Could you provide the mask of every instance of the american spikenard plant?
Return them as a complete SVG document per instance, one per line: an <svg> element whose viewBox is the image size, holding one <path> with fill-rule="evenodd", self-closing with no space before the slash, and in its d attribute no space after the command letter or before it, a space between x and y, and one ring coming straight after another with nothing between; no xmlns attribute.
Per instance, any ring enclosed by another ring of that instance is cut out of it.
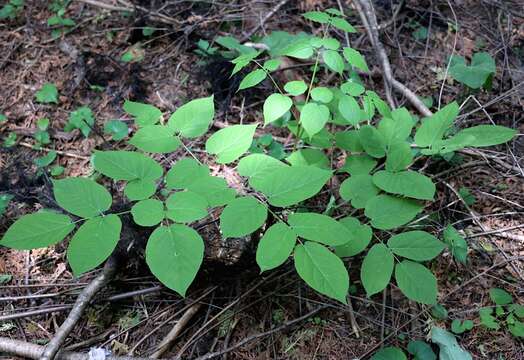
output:
<svg viewBox="0 0 524 360"><path fill-rule="evenodd" d="M185 139L193 139L206 135L214 117L213 96L193 100L177 109L164 123L162 111L151 105L125 101L124 110L134 118L137 129L128 142L136 151L95 151L92 157L93 168L99 174L125 184L124 195L134 203L130 211L135 222L143 227L155 227L148 240L145 253L148 266L160 281L183 296L198 272L204 255L204 240L189 224L207 217L211 208L223 207L220 217L220 230L224 238L243 237L262 230L255 258L262 272L276 268L292 257L298 275L316 291L345 303L350 281L343 259L363 254L360 279L368 296L381 292L395 277L396 286L410 299L425 304L435 304L437 299L437 280L425 264L440 254L447 246L433 235L410 225L434 198L436 189L432 179L413 168L416 159L426 156L445 155L464 148L496 145L509 141L516 131L501 126L481 125L453 132L453 123L460 111L455 101L419 123L406 108L391 109L374 91L366 90L356 71L369 71L365 59L357 50L342 45L328 34L332 28L349 33L356 32L337 10L304 14L306 19L322 24L325 33L322 38L301 33L297 35L277 32L262 39L264 50L247 47L232 38L219 38L217 43L238 55L232 60L235 74L250 65L257 67L243 78L240 89L250 88L269 77L278 91L266 97L263 107L263 127L276 126L288 129L297 139L292 153L283 161L262 153L245 154L252 145L258 123L231 125L212 134L205 143L205 151L214 156L218 164L235 164L239 174L247 179L252 195L238 195L221 177L211 176L208 167L200 162L183 143ZM98 266L108 258L119 241L122 224L120 214L111 213L112 197L104 187L91 178L68 178L53 181L55 201L66 213L44 210L21 217L7 230L0 244L15 249L31 249L53 245L75 232L69 242L67 257L73 271L77 276ZM271 74L278 69L281 57L315 60L309 84L301 80L289 81L281 88ZM350 216L338 205L333 207L321 191L334 175L350 174L336 191L358 217ZM172 153L182 145L191 156L177 160L167 172L148 153ZM315 86L318 74L333 71L344 80L338 88ZM345 164L337 169L325 152L348 153ZM307 201L315 197L315 207L309 206Z"/></svg>

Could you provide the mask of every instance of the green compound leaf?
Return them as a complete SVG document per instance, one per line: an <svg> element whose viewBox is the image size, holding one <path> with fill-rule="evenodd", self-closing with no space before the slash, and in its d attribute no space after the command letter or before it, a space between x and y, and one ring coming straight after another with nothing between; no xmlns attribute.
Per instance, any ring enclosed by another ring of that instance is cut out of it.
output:
<svg viewBox="0 0 524 360"><path fill-rule="evenodd" d="M502 289L498 288L493 288L489 290L489 295L492 301L497 305L505 305L509 304L513 302L513 299L511 295L506 291Z"/></svg>
<svg viewBox="0 0 524 360"><path fill-rule="evenodd" d="M206 176L197 179L188 186L187 189L204 197L210 207L222 206L234 199L236 195L236 191L228 187L226 180L223 178L212 176Z"/></svg>
<svg viewBox="0 0 524 360"><path fill-rule="evenodd" d="M288 216L288 223L296 234L302 238L309 240L314 241L328 245L342 245L353 239L353 235L346 226L330 217L329 216L316 213L294 213Z"/></svg>
<svg viewBox="0 0 524 360"><path fill-rule="evenodd" d="M410 299L419 303L431 305L436 304L437 296L437 281L434 275L424 266L415 262L407 260L404 260L395 266L395 278L398 286L404 295Z"/></svg>
<svg viewBox="0 0 524 360"><path fill-rule="evenodd" d="M207 208L207 200L202 196L196 193L189 191L177 192L169 196L166 200L166 217L176 222L185 223L189 223L203 218L208 215Z"/></svg>
<svg viewBox="0 0 524 360"><path fill-rule="evenodd" d="M343 55L349 64L365 72L369 72L369 69L367 64L363 56L356 50L349 47L345 47L343 50Z"/></svg>
<svg viewBox="0 0 524 360"><path fill-rule="evenodd" d="M70 241L67 251L67 258L75 276L78 276L97 267L109 257L115 248L119 240L122 224L120 218L116 215L110 214L106 216L99 216L88 220L82 224Z"/></svg>
<svg viewBox="0 0 524 360"><path fill-rule="evenodd" d="M456 102L452 102L431 116L423 120L421 125L417 130L415 136L415 141L418 147L431 147L441 140L446 132L452 125L460 110L458 105Z"/></svg>
<svg viewBox="0 0 524 360"><path fill-rule="evenodd" d="M284 86L284 91L286 91L289 95L293 96L297 96L303 94L308 88L307 84L302 80L294 80L296 81L291 81L286 83Z"/></svg>
<svg viewBox="0 0 524 360"><path fill-rule="evenodd" d="M23 216L10 226L0 242L0 245L19 250L27 250L46 247L57 243L62 240L74 229L74 225L69 217L65 215L59 214L49 211L42 211Z"/></svg>
<svg viewBox="0 0 524 360"><path fill-rule="evenodd" d="M153 159L141 153L129 151L95 151L92 157L92 162L96 170L104 175L116 180L129 180L142 179L155 180L161 177L163 173L162 167Z"/></svg>
<svg viewBox="0 0 524 360"><path fill-rule="evenodd" d="M179 107L171 116L168 121L168 125L182 136L188 138L193 138L201 136L207 132L208 128L212 121L215 113L214 104L214 97L212 94L210 97L202 98L193 100Z"/></svg>
<svg viewBox="0 0 524 360"><path fill-rule="evenodd" d="M239 237L247 235L252 233L262 226L265 222L267 218L267 207L251 196L237 198L229 202L220 215L220 226L224 238Z"/></svg>
<svg viewBox="0 0 524 360"><path fill-rule="evenodd" d="M322 23L324 24L329 22L331 18L327 13L319 11L312 11L301 14L304 18L315 22Z"/></svg>
<svg viewBox="0 0 524 360"><path fill-rule="evenodd" d="M383 348L374 354L371 358L371 360L407 360L407 358L403 351L399 348L395 347L385 347L387 348Z"/></svg>
<svg viewBox="0 0 524 360"><path fill-rule="evenodd" d="M393 270L394 264L394 257L390 250L384 244L375 244L370 248L363 261L360 274L362 283L366 291L368 297L381 291L389 284Z"/></svg>
<svg viewBox="0 0 524 360"><path fill-rule="evenodd" d="M335 72L341 74L344 70L344 61L342 57L337 51L333 50L324 50L322 54L322 56L323 60L327 67L334 71Z"/></svg>
<svg viewBox="0 0 524 360"><path fill-rule="evenodd" d="M315 290L334 299L346 304L346 298L349 288L349 276L345 267L341 259L335 255L322 245L314 242L307 242L303 245L297 245L294 252L294 260L295 268L300 277L311 287Z"/></svg>
<svg viewBox="0 0 524 360"><path fill-rule="evenodd" d="M159 125L148 125L139 129L129 141L129 143L146 152L159 153L169 153L175 151L182 144L179 138L175 137L175 131L167 126Z"/></svg>
<svg viewBox="0 0 524 360"><path fill-rule="evenodd" d="M382 134L378 130L373 127L369 125L364 125L359 131L359 139L362 146L367 154L375 158L380 158L385 156L386 145L385 140Z"/></svg>
<svg viewBox="0 0 524 360"><path fill-rule="evenodd" d="M327 106L314 103L308 103L301 109L300 118L300 123L310 138L321 131L325 125L328 121L330 116L329 108Z"/></svg>
<svg viewBox="0 0 524 360"><path fill-rule="evenodd" d="M411 149L410 144L404 141L397 141L390 145L387 151L386 160L385 166L387 171L394 172L403 170L407 168L413 161L413 153Z"/></svg>
<svg viewBox="0 0 524 360"><path fill-rule="evenodd" d="M53 180L53 190L55 199L60 206L67 211L83 218L89 218L99 215L110 208L112 201L110 193L101 185L90 179L78 177L76 178L68 178L61 180Z"/></svg>
<svg viewBox="0 0 524 360"><path fill-rule="evenodd" d="M256 69L251 72L244 77L241 82L239 86L238 91L252 87L256 86L257 85L261 82L266 79L267 75L266 71L262 69Z"/></svg>
<svg viewBox="0 0 524 360"><path fill-rule="evenodd" d="M189 187L192 183L201 178L208 177L209 175L209 168L206 166L201 164L192 158L182 158L175 163L166 174L166 184L168 189L184 189Z"/></svg>
<svg viewBox="0 0 524 360"><path fill-rule="evenodd" d="M405 224L411 220L423 209L423 205L416 201L383 194L384 195L379 195L371 199L366 203L365 212L366 217L370 218L372 227L383 230L393 229Z"/></svg>
<svg viewBox="0 0 524 360"><path fill-rule="evenodd" d="M211 136L206 142L206 150L208 153L217 155L217 163L224 164L232 162L236 160L248 150L252 143L257 125L253 124L254 125L233 125L218 131Z"/></svg>
<svg viewBox="0 0 524 360"><path fill-rule="evenodd" d="M147 179L137 179L131 181L127 183L124 189L124 193L131 201L143 200L148 198L155 194L157 187L155 181Z"/></svg>
<svg viewBox="0 0 524 360"><path fill-rule="evenodd" d="M290 110L291 106L293 105L293 101L287 96L280 94L276 93L269 96L265 101L263 107L264 125L266 125L277 120Z"/></svg>
<svg viewBox="0 0 524 360"><path fill-rule="evenodd" d="M360 175L365 175L370 173L374 169L377 164L377 161L371 157L365 154L360 155L351 155L347 157L344 166L338 170L346 172L353 176Z"/></svg>
<svg viewBox="0 0 524 360"><path fill-rule="evenodd" d="M436 188L431 179L417 172L411 171L404 171L395 173L386 171L378 171L373 176L373 183L379 188L389 193L406 196L407 197L423 200L432 200L434 196Z"/></svg>
<svg viewBox="0 0 524 360"><path fill-rule="evenodd" d="M133 205L131 209L131 213L134 221L139 225L144 226L152 226L156 225L162 221L164 217L164 204L160 201L156 199L145 199L147 200L142 200Z"/></svg>
<svg viewBox="0 0 524 360"><path fill-rule="evenodd" d="M338 221L342 224L348 229L351 235L350 240L346 243L342 245L338 246L334 246L335 253L340 257L349 257L354 256L364 251L369 244L371 240L372 236L372 232L371 228L367 225L362 224L355 218L348 216Z"/></svg>
<svg viewBox="0 0 524 360"><path fill-rule="evenodd" d="M36 98L37 102L46 104L49 103L58 103L58 93L57 89L55 85L51 83L47 83L42 86L40 90L38 90L36 94Z"/></svg>
<svg viewBox="0 0 524 360"><path fill-rule="evenodd" d="M279 207L285 207L296 204L317 194L326 182L331 178L332 172L313 166L295 166L287 167L274 168L273 171L264 174L252 185L257 190L261 192L267 197L270 204Z"/></svg>
<svg viewBox="0 0 524 360"><path fill-rule="evenodd" d="M293 230L285 224L281 222L276 223L266 230L258 245L256 253L256 261L262 272L276 268L285 262L291 254L296 244L297 236Z"/></svg>
<svg viewBox="0 0 524 360"><path fill-rule="evenodd" d="M324 169L329 169L330 167L329 160L325 153L318 149L306 148L294 152L289 155L285 160L293 166L315 166Z"/></svg>
<svg viewBox="0 0 524 360"><path fill-rule="evenodd" d="M474 138L467 142L466 146L481 147L491 146L500 144L505 143L509 141L516 135L517 131L513 129L501 126L491 125L480 125L464 129L458 132L456 136L471 136Z"/></svg>
<svg viewBox="0 0 524 360"><path fill-rule="evenodd" d="M434 236L424 231L410 231L393 236L389 239L387 244L391 251L397 255L416 261L425 261L430 260L439 255L446 246Z"/></svg>
<svg viewBox="0 0 524 360"><path fill-rule="evenodd" d="M149 238L146 248L146 261L151 271L164 285L180 294L181 296L185 296L187 290L194 279L202 262L204 253L204 243L200 235L193 229L187 226L178 224L175 224L168 227L162 226L155 229Z"/></svg>
<svg viewBox="0 0 524 360"><path fill-rule="evenodd" d="M341 198L346 201L350 201L353 207L358 209L365 208L369 200L374 198L380 191L380 189L374 185L372 176L368 174L358 174L353 176L352 176L342 182L339 191Z"/></svg>
<svg viewBox="0 0 524 360"><path fill-rule="evenodd" d="M123 106L124 111L135 118L135 122L138 126L142 126L155 125L159 121L162 116L162 112L154 106L137 102L126 100Z"/></svg>
<svg viewBox="0 0 524 360"><path fill-rule="evenodd" d="M467 259L468 245L466 241L462 236L452 225L448 225L444 230L443 234L443 238L445 242L448 246L455 260L463 264L467 264Z"/></svg>

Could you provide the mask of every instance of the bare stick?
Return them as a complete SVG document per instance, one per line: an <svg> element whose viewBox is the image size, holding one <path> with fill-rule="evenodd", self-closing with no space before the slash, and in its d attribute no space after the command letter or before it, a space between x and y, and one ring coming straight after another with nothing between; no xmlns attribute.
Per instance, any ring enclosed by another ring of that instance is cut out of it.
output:
<svg viewBox="0 0 524 360"><path fill-rule="evenodd" d="M12 339L4 337L0 337L0 353L4 353L32 359L39 359L44 347L42 346L22 341ZM93 359L93 356L87 353L80 353L61 351L56 355L55 359L60 360L88 360ZM124 356L112 356L110 355L103 358L107 360L148 360L147 358L143 358Z"/></svg>
<svg viewBox="0 0 524 360"><path fill-rule="evenodd" d="M151 355L151 358L156 359L160 358L170 347L174 341L186 326L191 319L198 311L202 307L201 303L196 303L185 311L182 317L178 320L176 324L166 336L159 345L157 350Z"/></svg>
<svg viewBox="0 0 524 360"><path fill-rule="evenodd" d="M380 61L383 71L385 79L388 83L400 93L424 116L431 116L432 112L428 108L412 91L403 84L394 78L389 60L387 54L383 45L380 41L378 31L379 27L377 21L374 9L369 0L355 0L354 2L363 22L371 42ZM389 84L385 84L386 90Z"/></svg>
<svg viewBox="0 0 524 360"><path fill-rule="evenodd" d="M106 263L101 273L81 292L76 301L73 308L64 322L60 327L55 335L47 345L39 360L53 360L68 336L81 317L85 309L95 295L101 288L107 284L114 275L116 271L117 265L115 257L110 257Z"/></svg>
<svg viewBox="0 0 524 360"><path fill-rule="evenodd" d="M32 310L30 311L18 312L6 315L0 316L0 322L17 319L40 315L56 312L61 312L70 309L73 305L62 305L64 306L59 306L42 309Z"/></svg>

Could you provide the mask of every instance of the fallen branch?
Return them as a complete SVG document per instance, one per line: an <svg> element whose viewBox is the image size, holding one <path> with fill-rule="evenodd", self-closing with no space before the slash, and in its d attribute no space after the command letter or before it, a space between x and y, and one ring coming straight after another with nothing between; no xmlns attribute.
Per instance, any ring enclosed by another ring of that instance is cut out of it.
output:
<svg viewBox="0 0 524 360"><path fill-rule="evenodd" d="M380 42L378 30L379 28L377 21L375 12L373 7L369 0L355 0L353 2L361 18L369 38L381 63L386 90L386 95L388 95L388 101L390 104L393 102L390 98L389 89L389 84L400 93L424 116L431 116L432 112L428 108L409 88L394 78L389 60L383 44Z"/></svg>
<svg viewBox="0 0 524 360"><path fill-rule="evenodd" d="M43 346L38 345L27 342L12 339L4 337L0 337L0 353L9 354L32 359L39 359L44 349ZM91 360L96 357L88 353L79 353L73 352L61 351L56 354L55 359L60 360ZM142 358L125 356L115 356L109 355L102 358L106 360L150 360L146 358Z"/></svg>
<svg viewBox="0 0 524 360"><path fill-rule="evenodd" d="M60 348L64 343L67 337L80 319L85 309L98 291L109 282L116 272L117 264L116 257L111 256L107 261L101 273L81 292L76 301L73 308L64 322L57 331L55 335L47 345L39 360L50 360L54 359Z"/></svg>

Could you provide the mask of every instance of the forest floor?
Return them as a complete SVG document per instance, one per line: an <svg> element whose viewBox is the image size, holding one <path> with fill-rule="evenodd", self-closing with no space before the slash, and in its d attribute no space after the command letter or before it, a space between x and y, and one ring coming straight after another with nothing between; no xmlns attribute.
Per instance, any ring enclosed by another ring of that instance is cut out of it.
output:
<svg viewBox="0 0 524 360"><path fill-rule="evenodd" d="M141 253L120 268L116 279L103 289L66 342L66 350L87 351L92 347L104 347L119 355L149 356L188 307L197 310L165 356L180 354L189 360L218 350L227 359L365 359L381 346L396 345L405 348L409 340L426 338L431 323L449 328L452 319L472 319L476 327L458 336L459 343L479 359L524 359L524 344L505 329L489 330L479 325L478 309L492 305L487 294L490 288L504 288L524 305L524 52L524 8L521 0L507 1L489 0L405 1L397 13L390 6L398 1L376 1L375 6L379 22L385 24L380 33L397 79L423 97L432 97L433 107L455 100L464 103L458 127L492 122L517 129L520 134L509 144L464 155L460 163L432 165L431 173L438 174L438 196L427 225L437 232L450 223L462 231L470 247L468 265L458 264L447 251L431 264L439 280L439 303L449 311L446 320L435 319L430 312L405 299L394 285L385 292L367 299L359 281L358 266L350 266L352 309L318 295L299 280L290 263L261 277L252 257L236 259L235 244L223 244L211 228L207 237L206 265L184 299L164 287L148 272ZM76 22L67 34L53 38L47 21L53 14L45 1L27 1L22 14L14 20L0 22L0 110L9 120L0 124L1 139L17 133L16 145L0 148L0 192L15 195L0 222L0 235L18 216L37 209L50 184L48 174L38 174L33 160L49 151L32 149L38 118L49 118L52 143L47 147L58 151L54 164L64 167L66 176L91 175L90 155L93 149L124 148L125 142L109 142L103 131L104 123L112 119L128 119L121 108L126 99L152 104L169 113L189 100L214 93L217 108L216 125L260 121L263 97L271 92L270 82L254 90L236 93L239 77L229 77L232 65L220 57L204 57L195 52L199 39L211 42L220 34L240 38L252 31L280 0L205 2L155 0L134 2L173 20L172 25L152 20L141 9L133 13L111 11L84 1L72 1L64 14ZM0 250L0 336L43 344L49 341L66 316L79 292L99 271L75 279L65 259L65 246L60 244L50 248L28 251ZM383 89L380 66L351 1L313 0L289 1L263 22L257 33L315 31L299 14L311 10L343 7L350 22L361 32L351 37L352 45L365 54L372 72L364 79L371 89ZM477 51L487 51L496 59L497 71L491 91L468 93L461 84L445 77L448 58L453 53L469 58ZM86 139L78 131L64 132L70 112L86 104L96 116L95 132ZM60 106L36 104L34 93L48 81L58 85ZM232 187L243 186L237 174L225 167L211 164L212 171L225 177ZM120 57L131 48L144 58L140 62L124 63ZM182 150L157 159L166 165L184 155ZM337 80L325 75L319 82L329 87ZM198 153L204 139L189 144ZM299 77L308 64L300 64L294 70ZM143 35L144 26L156 29L152 35ZM309 317L304 316L324 304L322 310ZM462 189L460 200L452 189ZM406 102L396 93L398 103ZM352 326L351 314L357 326Z"/></svg>

